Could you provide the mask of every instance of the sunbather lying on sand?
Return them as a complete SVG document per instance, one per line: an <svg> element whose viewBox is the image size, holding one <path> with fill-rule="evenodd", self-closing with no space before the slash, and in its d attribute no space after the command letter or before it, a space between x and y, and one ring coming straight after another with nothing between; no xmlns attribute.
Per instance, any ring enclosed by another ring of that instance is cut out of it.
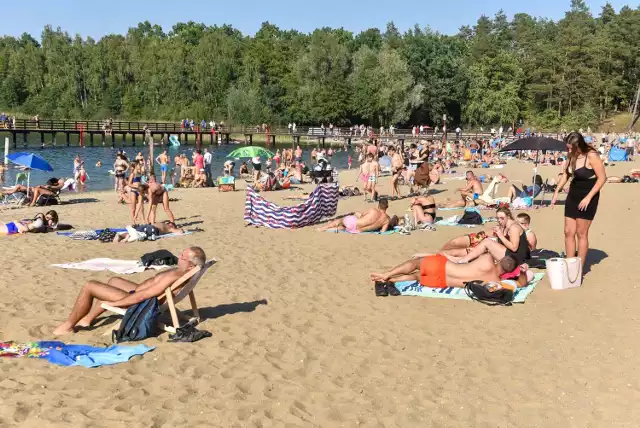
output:
<svg viewBox="0 0 640 428"><path fill-rule="evenodd" d="M183 234L186 232L182 229L177 228L174 222L161 222L157 223L142 225L136 225L132 227L139 232L144 233L148 236L152 235L159 236L169 234ZM113 242L116 243L123 243L129 242L130 234L125 232L115 234Z"/></svg>
<svg viewBox="0 0 640 428"><path fill-rule="evenodd" d="M363 232L377 231L384 232L394 227L397 222L397 217L394 216L394 222L392 222L390 217L386 213L388 206L388 201L385 199L381 199L378 204L378 208L371 208L362 213L357 212L353 215L350 215L340 219L337 219L318 229L318 231L324 231L332 229L341 230L345 230L350 233L355 234Z"/></svg>
<svg viewBox="0 0 640 428"><path fill-rule="evenodd" d="M184 250L179 257L177 268L162 272L151 278L139 284L116 277L112 278L106 283L91 280L84 284L76 300L68 319L53 331L53 335L61 335L75 332L77 327L89 327L98 316L105 311L100 307L103 302L115 307L125 308L144 301L153 297L160 297L167 287L171 286L177 279L196 266L204 266L206 258L204 251L199 247L191 247Z"/></svg>
<svg viewBox="0 0 640 428"><path fill-rule="evenodd" d="M0 222L0 235L6 235L21 234L29 232L39 232L51 230L56 230L58 223L58 215L56 211L52 210L45 214L39 213L33 219L29 220L14 221L6 223Z"/></svg>
<svg viewBox="0 0 640 428"><path fill-rule="evenodd" d="M511 256L506 256L496 264L490 255L486 254L467 264L457 264L450 261L442 254L435 254L407 261L384 273L371 273L371 280L377 282L389 282L393 283L405 281L419 281L423 287L439 288L452 287L464 288L464 283L475 280L490 282L499 282L501 275L512 272L518 267L515 258ZM517 280L518 287L523 287L527 285L528 281L526 269L522 269Z"/></svg>

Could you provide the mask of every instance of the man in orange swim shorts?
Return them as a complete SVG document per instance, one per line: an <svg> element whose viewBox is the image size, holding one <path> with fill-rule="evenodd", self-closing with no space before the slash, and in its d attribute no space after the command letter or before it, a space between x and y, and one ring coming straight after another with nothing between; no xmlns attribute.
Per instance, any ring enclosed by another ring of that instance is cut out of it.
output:
<svg viewBox="0 0 640 428"><path fill-rule="evenodd" d="M496 264L490 254L485 254L469 263L459 264L451 262L443 254L435 254L407 261L385 273L371 273L371 280L378 283L393 283L405 281L419 281L423 287L439 288L450 287L464 287L464 283L475 280L490 282L499 282L502 274L515 271L518 262L511 256L506 256ZM517 282L521 286L526 286L527 282L526 275L521 275Z"/></svg>

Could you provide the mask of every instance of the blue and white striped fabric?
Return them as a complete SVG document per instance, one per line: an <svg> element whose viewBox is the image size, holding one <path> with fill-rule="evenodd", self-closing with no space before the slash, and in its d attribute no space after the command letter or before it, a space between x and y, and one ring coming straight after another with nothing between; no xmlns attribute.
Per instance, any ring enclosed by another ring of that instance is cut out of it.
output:
<svg viewBox="0 0 640 428"><path fill-rule="evenodd" d="M245 204L244 220L250 224L272 228L288 229L299 228L316 224L326 217L330 217L336 214L339 197L338 184L322 184L315 189L304 202L294 206L282 207L266 200L251 187L247 188Z"/></svg>
<svg viewBox="0 0 640 428"><path fill-rule="evenodd" d="M465 300L472 300L466 293L464 288L456 288L452 287L442 288L436 288L422 287L418 281L406 281L397 283L394 285L403 296L417 296L433 298L439 298ZM514 298L514 303L524 303L525 300L544 277L544 273L536 273L533 281L527 287L517 288Z"/></svg>

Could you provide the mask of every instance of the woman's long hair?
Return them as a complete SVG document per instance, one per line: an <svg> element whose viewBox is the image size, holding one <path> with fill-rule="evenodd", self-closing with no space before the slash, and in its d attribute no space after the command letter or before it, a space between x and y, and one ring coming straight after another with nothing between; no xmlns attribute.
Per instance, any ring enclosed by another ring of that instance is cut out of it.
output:
<svg viewBox="0 0 640 428"><path fill-rule="evenodd" d="M570 145L571 149L568 153L568 160L567 169L571 168L570 170L572 174L575 170L577 159L580 154L587 155L590 151L595 151L597 150L588 144L587 144L582 134L578 132L572 132L565 137L564 142L566 145Z"/></svg>

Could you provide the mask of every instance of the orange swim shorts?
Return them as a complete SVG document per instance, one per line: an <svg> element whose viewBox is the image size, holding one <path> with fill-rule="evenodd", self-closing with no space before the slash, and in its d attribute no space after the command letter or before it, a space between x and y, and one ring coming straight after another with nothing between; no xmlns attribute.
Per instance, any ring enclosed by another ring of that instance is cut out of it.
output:
<svg viewBox="0 0 640 428"><path fill-rule="evenodd" d="M446 278L446 268L447 258L440 254L428 256L423 258L420 265L420 283L422 287L439 288L443 288L447 287Z"/></svg>

